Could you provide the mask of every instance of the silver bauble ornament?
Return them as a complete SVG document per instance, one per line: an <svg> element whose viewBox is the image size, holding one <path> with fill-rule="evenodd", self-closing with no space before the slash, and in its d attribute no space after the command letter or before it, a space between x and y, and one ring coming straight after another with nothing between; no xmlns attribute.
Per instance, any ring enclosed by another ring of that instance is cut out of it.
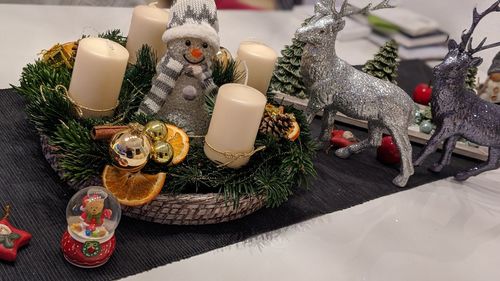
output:
<svg viewBox="0 0 500 281"><path fill-rule="evenodd" d="M172 147L169 143L161 141L158 141L154 143L152 152L151 157L154 162L158 164L170 164L174 156L174 152Z"/></svg>
<svg viewBox="0 0 500 281"><path fill-rule="evenodd" d="M430 134L432 132L433 128L433 124L428 120L425 120L421 122L420 127L420 132L427 134Z"/></svg>
<svg viewBox="0 0 500 281"><path fill-rule="evenodd" d="M164 140L167 137L168 129L165 123L161 121L149 121L144 127L144 134L145 134L150 138L152 142Z"/></svg>
<svg viewBox="0 0 500 281"><path fill-rule="evenodd" d="M149 159L151 151L151 143L148 137L143 134L139 124L134 123L130 124L130 128L115 134L110 143L109 150L113 165L118 168L132 172L138 172L146 165Z"/></svg>
<svg viewBox="0 0 500 281"><path fill-rule="evenodd" d="M417 109L415 112L415 124L420 124L422 122L423 118L423 116L421 112Z"/></svg>

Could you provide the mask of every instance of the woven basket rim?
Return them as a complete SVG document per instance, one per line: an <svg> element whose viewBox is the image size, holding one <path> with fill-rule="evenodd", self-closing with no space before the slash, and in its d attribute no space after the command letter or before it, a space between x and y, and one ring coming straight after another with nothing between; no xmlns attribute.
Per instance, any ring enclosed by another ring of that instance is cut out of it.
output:
<svg viewBox="0 0 500 281"><path fill-rule="evenodd" d="M261 194L245 195L240 197L238 203L236 204L230 200L226 201L224 195L220 193L160 193L158 196L146 205L136 207L122 206L122 213L126 216L146 221L156 222L161 224L184 225L192 225L215 224L235 220L250 214L260 209L265 206L265 197ZM40 140L44 156L55 172L61 177L63 172L58 165L57 154L53 153L54 147L48 143L49 139L46 135L40 134ZM71 188L75 190L79 190L86 186L95 185L102 185L102 180L96 177L85 182L65 182ZM195 210L198 212L195 216L185 216L186 214ZM206 212L212 212L217 209L216 214L203 216ZM169 212L174 212L176 215L165 216Z"/></svg>

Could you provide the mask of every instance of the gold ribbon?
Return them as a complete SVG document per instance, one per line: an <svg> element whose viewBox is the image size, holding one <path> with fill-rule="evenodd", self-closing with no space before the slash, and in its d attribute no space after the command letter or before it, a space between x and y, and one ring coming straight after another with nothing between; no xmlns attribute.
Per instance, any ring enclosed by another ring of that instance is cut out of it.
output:
<svg viewBox="0 0 500 281"><path fill-rule="evenodd" d="M71 97L68 90L67 89L64 85L57 85L54 89L48 88L50 90L58 91L62 90L64 94L64 96L74 107L79 117L83 117L83 111L82 109L89 111L96 112L107 112L115 110L118 106L119 105L119 101L117 101L117 103L114 107L106 109L96 109L85 106L79 103L72 98ZM40 85L40 92L42 96L42 98L46 103L46 100L43 89L44 85Z"/></svg>
<svg viewBox="0 0 500 281"><path fill-rule="evenodd" d="M205 140L205 143L209 148L222 155L226 158L230 159L230 161L221 164L217 166L218 168L225 167L234 162L243 158L247 158L252 156L258 152L266 149L266 146L261 146L255 149L250 152L239 152L221 151L212 146L212 145Z"/></svg>

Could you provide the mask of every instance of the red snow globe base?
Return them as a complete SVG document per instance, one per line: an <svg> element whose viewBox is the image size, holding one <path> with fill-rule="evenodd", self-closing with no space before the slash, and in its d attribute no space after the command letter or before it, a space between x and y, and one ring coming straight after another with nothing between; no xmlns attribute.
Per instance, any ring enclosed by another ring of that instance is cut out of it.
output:
<svg viewBox="0 0 500 281"><path fill-rule="evenodd" d="M67 261L76 266L86 268L98 267L106 263L114 252L116 241L114 232L121 218L121 209L119 204L115 197L102 187L89 187L80 191L73 196L69 202L66 211L68 226L67 230L63 235L61 242L61 247L63 254Z"/></svg>
<svg viewBox="0 0 500 281"><path fill-rule="evenodd" d="M84 268L93 268L98 267L106 263L114 252L116 241L114 234L108 241L101 243L101 242L89 240L90 241L81 242L72 237L68 230L63 235L61 242L61 249L66 260L73 265Z"/></svg>

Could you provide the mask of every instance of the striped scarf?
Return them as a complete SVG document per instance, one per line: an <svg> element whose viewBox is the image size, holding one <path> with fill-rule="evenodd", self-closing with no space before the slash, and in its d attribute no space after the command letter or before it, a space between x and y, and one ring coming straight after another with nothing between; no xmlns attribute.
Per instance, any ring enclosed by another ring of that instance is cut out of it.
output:
<svg viewBox="0 0 500 281"><path fill-rule="evenodd" d="M148 115L153 115L160 111L168 96L173 90L176 84L176 82L184 70L184 66L181 62L177 61L170 57L164 56L157 67L157 72L158 74L154 80L151 90L146 96L139 108L138 113L142 113ZM210 70L207 67L203 72L194 76L200 80L202 89L205 93L209 93L217 89L217 87L213 81Z"/></svg>

